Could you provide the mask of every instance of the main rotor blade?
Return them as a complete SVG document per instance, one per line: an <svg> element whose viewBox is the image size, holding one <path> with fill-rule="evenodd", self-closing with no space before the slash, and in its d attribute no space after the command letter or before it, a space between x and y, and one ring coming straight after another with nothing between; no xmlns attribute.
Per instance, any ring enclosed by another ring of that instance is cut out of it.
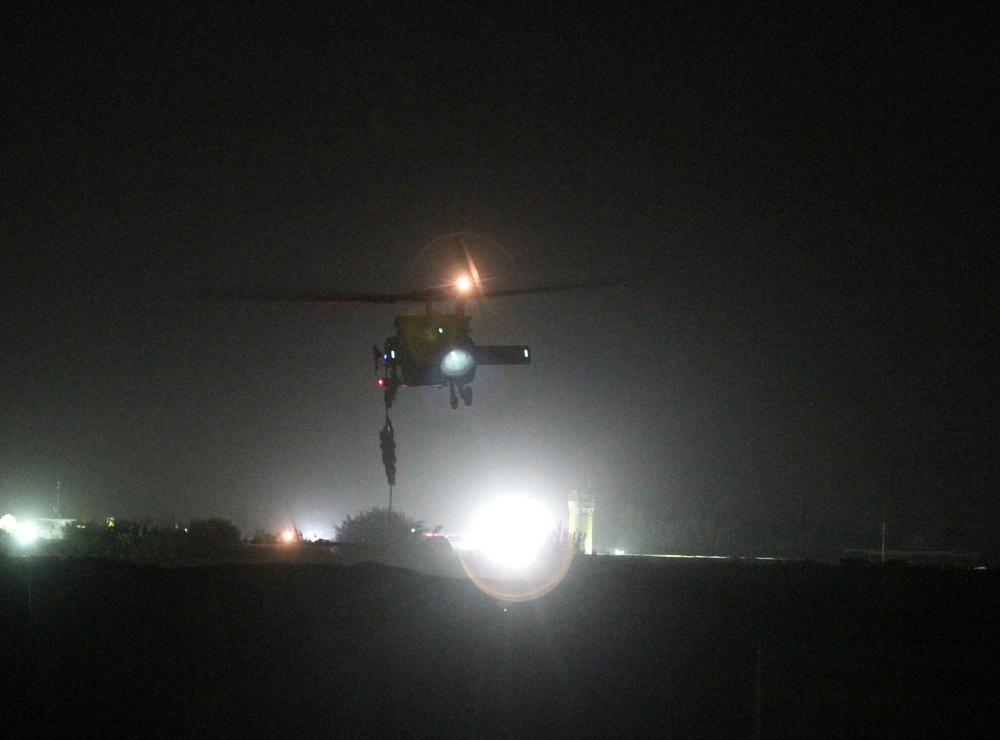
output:
<svg viewBox="0 0 1000 740"><path fill-rule="evenodd" d="M225 291L210 297L223 300L284 303L342 304L353 303L385 304L408 303L430 303L448 301L460 301L472 298L497 298L551 293L614 286L646 280L663 272L655 271L642 275L625 275L592 279L580 279L547 283L535 286L504 289L490 289L484 286L488 280L475 275L478 284L473 295L464 295L453 283L402 293L355 293L258 289L237 289Z"/></svg>
<svg viewBox="0 0 1000 740"><path fill-rule="evenodd" d="M332 293L317 291L237 290L223 292L219 297L226 300L261 302L290 303L359 303L390 304L410 302L444 301L454 298L454 291L446 288L437 288L401 293Z"/></svg>
<svg viewBox="0 0 1000 740"><path fill-rule="evenodd" d="M638 280L635 276L623 276L619 277L585 280L575 280L550 283L529 287L493 290L484 288L482 295L486 298L517 296L561 292L573 290L607 287L620 285Z"/></svg>

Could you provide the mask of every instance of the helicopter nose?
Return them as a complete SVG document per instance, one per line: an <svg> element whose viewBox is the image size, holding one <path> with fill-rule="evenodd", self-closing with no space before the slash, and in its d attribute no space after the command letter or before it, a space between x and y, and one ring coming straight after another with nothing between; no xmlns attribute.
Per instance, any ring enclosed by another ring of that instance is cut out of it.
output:
<svg viewBox="0 0 1000 740"><path fill-rule="evenodd" d="M457 348L446 352L441 361L440 369L443 375L452 378L458 378L470 372L475 365L475 361L471 353L465 349Z"/></svg>

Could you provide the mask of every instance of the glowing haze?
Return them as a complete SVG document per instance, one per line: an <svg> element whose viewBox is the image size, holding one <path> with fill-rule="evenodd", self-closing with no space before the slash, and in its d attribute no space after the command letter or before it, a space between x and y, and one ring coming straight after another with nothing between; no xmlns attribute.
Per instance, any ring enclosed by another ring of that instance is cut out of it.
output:
<svg viewBox="0 0 1000 740"><path fill-rule="evenodd" d="M1000 97L990 12L936 3L845 3L814 13L795 4L762 12L753 4L590 4L571 13L558 3L404 12L369 3L296 3L294 11L197 3L181 14L164 2L136 14L80 2L71 14L24 2L4 20L2 173L0 351L0 512L39 517L61 516L175 521L223 515L247 532L293 525L309 537L389 498L377 437L386 415L370 351L394 333L394 317L424 306L264 303L204 300L232 288L385 293L441 287L465 275L475 343L531 345L531 367L477 367L472 406L450 409L447 388L401 389L391 412L398 457L394 506L429 524L458 529L492 496L524 490L565 518L569 490L592 490L598 501L593 546L809 554L877 544L884 512L892 546L984 551L1000 542L997 389L998 152L993 102ZM470 296L482 284L498 290L647 273L646 281L485 301ZM453 234L485 234L456 251Z"/></svg>

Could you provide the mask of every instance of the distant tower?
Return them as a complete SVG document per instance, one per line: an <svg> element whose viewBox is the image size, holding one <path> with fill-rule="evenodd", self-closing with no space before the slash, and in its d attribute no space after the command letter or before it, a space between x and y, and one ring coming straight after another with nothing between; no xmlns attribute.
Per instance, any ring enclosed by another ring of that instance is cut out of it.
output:
<svg viewBox="0 0 1000 740"><path fill-rule="evenodd" d="M595 507L595 501L592 493L586 493L582 494L575 490L571 490L568 503L570 513L568 530L571 537L575 537L578 532L584 532L584 553L593 554L593 515Z"/></svg>

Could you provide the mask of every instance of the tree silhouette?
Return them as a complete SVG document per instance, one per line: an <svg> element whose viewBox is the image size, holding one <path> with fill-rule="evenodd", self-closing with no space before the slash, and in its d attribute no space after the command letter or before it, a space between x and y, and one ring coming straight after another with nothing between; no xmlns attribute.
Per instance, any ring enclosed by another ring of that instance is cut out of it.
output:
<svg viewBox="0 0 1000 740"><path fill-rule="evenodd" d="M393 548L417 542L425 529L424 523L408 516L402 512L376 507L348 517L336 528L335 540L340 543L360 544L381 548Z"/></svg>
<svg viewBox="0 0 1000 740"><path fill-rule="evenodd" d="M585 530L572 533L559 522L550 532L546 540L543 550L548 556L560 555L569 550L575 555L585 553L586 534Z"/></svg>
<svg viewBox="0 0 1000 740"><path fill-rule="evenodd" d="M188 526L188 532L191 540L199 544L212 547L219 546L236 545L241 542L241 533L238 527L228 520L214 517L207 519L192 519Z"/></svg>
<svg viewBox="0 0 1000 740"><path fill-rule="evenodd" d="M279 538L279 533L270 532L262 528L258 527L255 531L251 539L249 540L251 544L272 544L278 542Z"/></svg>

